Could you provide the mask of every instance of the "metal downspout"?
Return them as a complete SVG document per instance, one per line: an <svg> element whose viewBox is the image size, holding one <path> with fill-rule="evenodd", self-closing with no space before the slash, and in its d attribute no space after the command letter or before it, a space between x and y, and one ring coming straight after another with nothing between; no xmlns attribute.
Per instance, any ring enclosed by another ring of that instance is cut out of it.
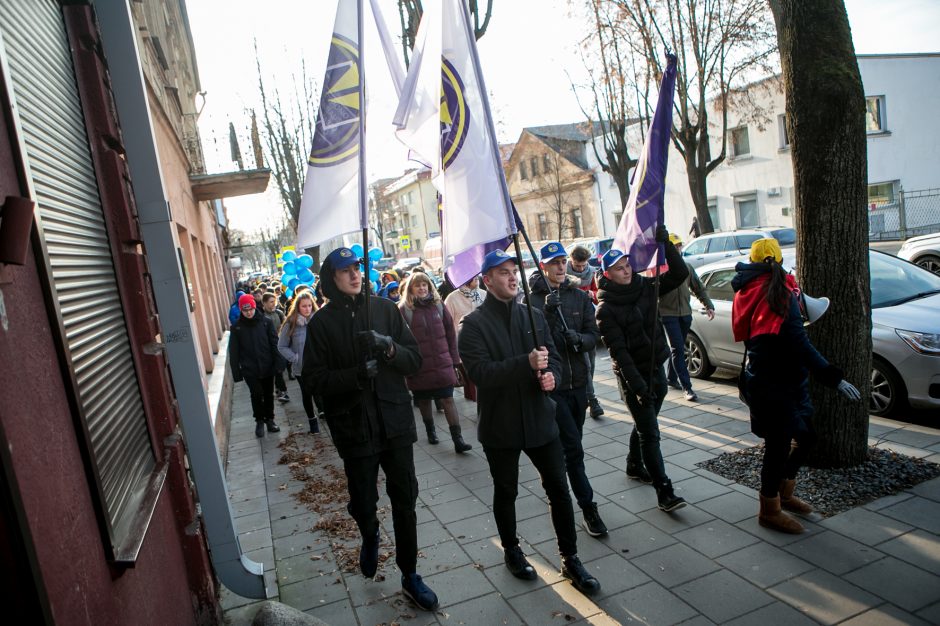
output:
<svg viewBox="0 0 940 626"><path fill-rule="evenodd" d="M219 580L231 591L244 597L264 599L266 595L262 565L244 557L237 535L227 494L227 487L212 428L206 391L202 384L186 294L174 238L174 229L164 188L130 9L127 0L93 0L121 127L142 236L146 249L167 357L173 381L189 460L197 490L212 562Z"/></svg>

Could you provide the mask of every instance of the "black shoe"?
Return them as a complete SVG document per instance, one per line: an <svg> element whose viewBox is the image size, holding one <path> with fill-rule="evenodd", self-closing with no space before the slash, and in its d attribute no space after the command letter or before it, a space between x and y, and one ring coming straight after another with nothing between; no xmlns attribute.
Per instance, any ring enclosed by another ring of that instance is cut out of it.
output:
<svg viewBox="0 0 940 626"><path fill-rule="evenodd" d="M282 403L286 403L290 401L290 399L288 394L285 390L285 392L280 392L277 398L278 401Z"/></svg>
<svg viewBox="0 0 940 626"><path fill-rule="evenodd" d="M420 575L413 573L404 575L401 577L402 590L403 594L409 598L420 608L427 611L433 611L437 609L440 604L436 595L423 581Z"/></svg>
<svg viewBox="0 0 940 626"><path fill-rule="evenodd" d="M565 578L569 579L578 590L586 595L592 595L599 591L601 587L600 583L586 570L576 555L567 557L563 557L561 573Z"/></svg>
<svg viewBox="0 0 940 626"><path fill-rule="evenodd" d="M687 505L686 501L682 498L675 495L671 482L667 480L663 485L656 487L658 506L659 509L666 512L671 512Z"/></svg>
<svg viewBox="0 0 940 626"><path fill-rule="evenodd" d="M439 439L436 433L435 426L433 422L425 422L426 431L428 440L429 443L435 445L439 443Z"/></svg>
<svg viewBox="0 0 940 626"><path fill-rule="evenodd" d="M376 574L378 563L378 553L380 541L379 531L377 530L373 540L368 540L364 538L360 549L359 560L359 565L362 575L367 578L373 578Z"/></svg>
<svg viewBox="0 0 940 626"><path fill-rule="evenodd" d="M677 381L669 381L668 384L669 387L676 390L682 391L683 389L682 385Z"/></svg>
<svg viewBox="0 0 940 626"><path fill-rule="evenodd" d="M255 433L256 437L260 438L264 436L264 432L265 426L264 422L258 421L256 424Z"/></svg>
<svg viewBox="0 0 940 626"><path fill-rule="evenodd" d="M308 423L309 421L310 433L313 434L318 434L320 431L318 420L317 418L309 418Z"/></svg>
<svg viewBox="0 0 940 626"><path fill-rule="evenodd" d="M596 503L592 503L582 509L583 517L583 527L590 536L595 537L601 537L608 534L608 529L599 515L598 508Z"/></svg>
<svg viewBox="0 0 940 626"><path fill-rule="evenodd" d="M646 484L652 484L653 480L651 476L642 463L636 462L630 457L628 455L626 462L626 474L628 478L642 482Z"/></svg>
<svg viewBox="0 0 940 626"><path fill-rule="evenodd" d="M463 439L460 426L456 425L449 428L455 448L455 451L462 454L472 449L472 445L466 443Z"/></svg>
<svg viewBox="0 0 940 626"><path fill-rule="evenodd" d="M598 419L604 415L604 411L600 404L598 399L596 397L589 400L590 414L591 418Z"/></svg>
<svg viewBox="0 0 940 626"><path fill-rule="evenodd" d="M538 577L535 570L527 560L521 548L517 545L509 549L505 550L504 557L505 564L515 578L526 580L534 580Z"/></svg>
<svg viewBox="0 0 940 626"><path fill-rule="evenodd" d="M264 421L267 427L267 432L273 433L280 432L280 428L276 424L273 418ZM256 431L257 434L257 428Z"/></svg>

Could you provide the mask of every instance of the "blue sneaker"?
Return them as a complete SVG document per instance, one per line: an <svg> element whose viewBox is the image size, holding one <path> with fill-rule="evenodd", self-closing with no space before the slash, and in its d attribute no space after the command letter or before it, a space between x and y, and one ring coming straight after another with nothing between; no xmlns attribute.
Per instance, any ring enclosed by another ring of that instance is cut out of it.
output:
<svg viewBox="0 0 940 626"><path fill-rule="evenodd" d="M360 551L359 560L359 564L362 575L367 578L373 578L376 574L378 563L378 552L380 540L379 530L377 530L373 541L369 541L364 538Z"/></svg>
<svg viewBox="0 0 940 626"><path fill-rule="evenodd" d="M401 579L402 589L403 594L409 598L420 608L427 611L433 611L437 609L440 604L436 595L423 581L421 576L415 573L403 575Z"/></svg>

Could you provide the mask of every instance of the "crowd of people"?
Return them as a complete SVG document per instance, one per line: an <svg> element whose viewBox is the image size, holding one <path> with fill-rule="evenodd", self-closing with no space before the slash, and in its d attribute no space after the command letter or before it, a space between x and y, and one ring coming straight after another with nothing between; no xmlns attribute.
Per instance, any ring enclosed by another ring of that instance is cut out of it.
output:
<svg viewBox="0 0 940 626"><path fill-rule="evenodd" d="M362 534L359 567L365 577L375 576L379 560L378 469L382 468L390 501L402 591L422 609L436 610L439 600L417 572L416 506L418 491L412 449L418 438L413 406L417 407L429 444L439 444L433 411L443 412L457 455L473 449L463 436L454 399L455 388L477 404L477 438L488 464L494 489L492 506L507 569L518 579L533 580L537 575L520 546L515 513L521 454L525 454L538 472L546 495L564 575L582 594L596 594L601 584L579 561L572 492L589 537L607 535L585 467L582 439L586 418L601 419L604 413L593 386L598 341L606 345L621 392L634 423L625 460L625 477L653 486L659 508L668 514L686 505L669 480L660 446L659 414L670 386L683 391L686 401L698 401L686 367L684 346L691 319L690 296L697 297L711 320L715 309L694 269L681 257L682 240L661 226L655 237L663 246L668 271L654 279L635 272L628 254L613 248L602 256L595 270L590 251L577 246L569 253L559 241L541 247L527 304L520 287L518 258L498 249L485 256L478 276L452 290L445 281L441 290L420 266L408 274L384 272L376 295L364 295L360 260L349 248L334 249L322 263L315 291L301 286L289 299L280 285L257 284L238 291L231 310L230 359L234 379L248 385L258 438L280 430L274 419L274 400L290 402L284 375L298 382L311 433L319 433L322 416L344 465L349 497L347 508ZM808 341L799 288L781 266L780 246L772 238L755 241L747 263L739 263L734 281L733 332L747 348L738 387L751 412L752 431L765 440L758 520L762 526L789 533L803 532L799 521L783 511L806 515L813 509L794 494L797 472L813 442L808 384L809 373L855 402L860 394Z"/></svg>

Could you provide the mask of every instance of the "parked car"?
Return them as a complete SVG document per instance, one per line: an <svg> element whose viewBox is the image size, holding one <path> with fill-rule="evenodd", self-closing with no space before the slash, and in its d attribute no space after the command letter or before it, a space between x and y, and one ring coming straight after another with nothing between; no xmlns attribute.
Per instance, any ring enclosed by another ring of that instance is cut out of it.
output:
<svg viewBox="0 0 940 626"><path fill-rule="evenodd" d="M702 235L686 243L682 253L686 261L695 268L727 258L739 257L747 255L754 240L762 238L776 238L783 249L794 247L796 242L796 232L793 228L779 227L760 227L726 232L716 232Z"/></svg>
<svg viewBox="0 0 940 626"><path fill-rule="evenodd" d="M389 270L395 263L395 259L391 257L383 257L376 261L372 265L373 269L380 271Z"/></svg>
<svg viewBox="0 0 940 626"><path fill-rule="evenodd" d="M940 314L940 278L917 266L888 254L870 250L870 262L873 356L871 380L870 414L882 416L890 414L908 405L919 408L940 408ZM731 326L731 313L733 294L731 284L737 259L730 259L704 266L698 272L715 306L715 320L709 321L702 312L693 314L691 329L686 342L686 353L690 375L696 378L708 378L717 367L739 371L745 346L734 341ZM796 253L789 250L784 252L784 266L793 267Z"/></svg>
<svg viewBox="0 0 940 626"><path fill-rule="evenodd" d="M413 268L420 264L421 260L420 257L405 257L398 260L393 267L396 271L409 271Z"/></svg>
<svg viewBox="0 0 940 626"><path fill-rule="evenodd" d="M940 233L935 233L911 238L904 242L896 256L921 266L935 274L940 275Z"/></svg>

